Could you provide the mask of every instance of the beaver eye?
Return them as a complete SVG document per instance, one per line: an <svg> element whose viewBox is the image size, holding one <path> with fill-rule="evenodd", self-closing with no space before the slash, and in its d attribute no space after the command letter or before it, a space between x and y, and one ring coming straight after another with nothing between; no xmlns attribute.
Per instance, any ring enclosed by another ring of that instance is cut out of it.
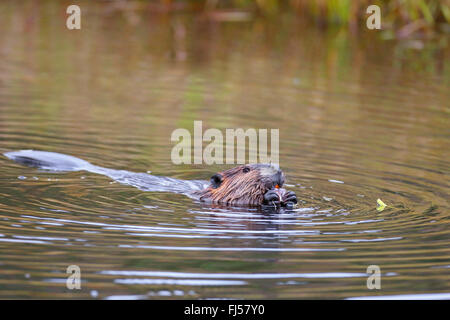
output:
<svg viewBox="0 0 450 320"><path fill-rule="evenodd" d="M218 174L216 174L212 176L210 180L211 184L213 188L218 188L221 184L223 179L222 175Z"/></svg>
<svg viewBox="0 0 450 320"><path fill-rule="evenodd" d="M250 170L250 168L248 167L244 167L243 170L244 173L248 173Z"/></svg>

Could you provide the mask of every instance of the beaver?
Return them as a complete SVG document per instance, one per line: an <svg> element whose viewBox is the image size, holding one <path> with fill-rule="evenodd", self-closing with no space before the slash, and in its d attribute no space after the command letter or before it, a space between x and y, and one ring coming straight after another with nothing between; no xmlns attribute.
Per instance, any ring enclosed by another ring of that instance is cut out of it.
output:
<svg viewBox="0 0 450 320"><path fill-rule="evenodd" d="M266 205L291 207L298 202L295 193L282 188L285 182L285 175L277 165L271 164L252 164L242 165L214 174L208 182L201 180L185 180L142 173L137 173L124 170L117 170L96 166L84 160L68 155L52 152L29 150L22 150L4 153L6 157L24 165L52 171L86 171L107 176L120 183L134 186L144 191L180 193L203 202L217 204L243 206L262 206Z"/></svg>
<svg viewBox="0 0 450 320"><path fill-rule="evenodd" d="M277 166L272 164L249 164L232 168L215 174L211 177L209 186L202 190L194 192L198 196L200 201L232 205L284 205L297 203L297 199L295 193L291 191L287 191L282 187L285 182L285 176L281 169Z"/></svg>

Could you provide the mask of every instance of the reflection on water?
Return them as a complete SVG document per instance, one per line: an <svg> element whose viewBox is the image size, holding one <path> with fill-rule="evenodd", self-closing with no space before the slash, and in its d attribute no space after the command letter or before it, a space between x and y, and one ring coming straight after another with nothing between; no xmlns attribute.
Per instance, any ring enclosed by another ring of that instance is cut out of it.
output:
<svg viewBox="0 0 450 320"><path fill-rule="evenodd" d="M301 201L297 209L275 213L254 209L207 206L180 195L157 192L143 192L88 172L52 173L18 165L1 156L0 161L0 298L130 298L352 298L366 296L428 297L447 298L450 291L448 174L449 170L449 52L440 39L427 42L422 50L411 49L405 42L380 41L371 33L350 36L345 30L318 31L305 28L295 20L213 23L188 14L150 15L144 11L136 24L130 24L124 14L107 10L108 3L86 4L82 29L75 33L64 28L64 8L57 2L1 2L0 6L2 26L0 56L0 152L30 148L71 154L100 166L186 179L206 179L224 166L174 166L170 160L170 133L178 127L192 129L193 120L203 120L204 128L280 128L280 162L288 178L288 189L294 190ZM82 290L66 290L66 267L75 264L81 267ZM379 265L382 273L382 290L367 290L367 266ZM374 207L379 197L390 207L379 213Z"/></svg>

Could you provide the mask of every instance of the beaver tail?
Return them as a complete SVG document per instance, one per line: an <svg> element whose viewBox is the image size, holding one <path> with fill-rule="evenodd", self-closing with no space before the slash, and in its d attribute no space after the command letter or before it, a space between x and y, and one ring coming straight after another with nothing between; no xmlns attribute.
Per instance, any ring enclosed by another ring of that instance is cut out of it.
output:
<svg viewBox="0 0 450 320"><path fill-rule="evenodd" d="M95 166L84 160L68 155L58 153L42 151L28 150L22 150L18 151L14 151L5 153L3 154L8 158L26 166L35 167L47 170L58 171L78 171L82 170L91 171Z"/></svg>

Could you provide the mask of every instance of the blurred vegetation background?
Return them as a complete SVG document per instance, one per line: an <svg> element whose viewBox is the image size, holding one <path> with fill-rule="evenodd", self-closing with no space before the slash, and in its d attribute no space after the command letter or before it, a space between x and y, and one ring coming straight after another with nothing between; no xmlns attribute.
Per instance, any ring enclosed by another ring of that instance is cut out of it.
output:
<svg viewBox="0 0 450 320"><path fill-rule="evenodd" d="M382 18L382 28L386 30L395 30L395 34L389 34L398 37L407 37L413 34L429 35L436 32L450 33L450 10L449 1L445 0L323 0L154 0L137 2L147 3L155 11L203 11L210 19L225 20L243 20L248 19L253 15L268 17L288 12L292 12L308 21L323 27L330 25L336 25L349 26L352 31L356 31L358 25L364 23L368 16L365 9L370 5L377 5L381 8ZM134 1L119 0L115 1L124 8L129 9L128 5Z"/></svg>

